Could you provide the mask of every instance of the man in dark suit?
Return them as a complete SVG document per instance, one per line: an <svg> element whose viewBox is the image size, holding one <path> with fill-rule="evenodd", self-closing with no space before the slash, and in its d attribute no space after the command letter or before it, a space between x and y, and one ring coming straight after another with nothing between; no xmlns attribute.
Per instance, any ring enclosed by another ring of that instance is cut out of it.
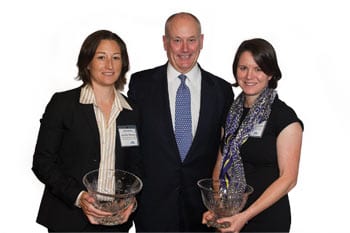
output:
<svg viewBox="0 0 350 233"><path fill-rule="evenodd" d="M143 171L142 179L144 185L139 198L138 210L136 211L135 224L137 232L200 232L213 230L201 224L202 214L206 210L202 202L199 189L196 184L199 179L211 177L216 160L221 137L221 128L225 120L227 112L234 98L231 85L222 79L202 69L197 62L203 43L203 37L199 20L193 14L181 12L170 16L166 22L163 40L164 47L167 53L168 61L165 65L133 74L130 81L128 95L129 100L137 105L141 117L140 136ZM189 114L184 131L188 128L191 136L189 147L183 149L182 143L189 138L178 132L181 127L177 120L187 114L184 109L179 111L178 102L182 103L189 102ZM178 94L181 85L186 91L188 99L178 101ZM179 79L185 76L184 81Z"/></svg>

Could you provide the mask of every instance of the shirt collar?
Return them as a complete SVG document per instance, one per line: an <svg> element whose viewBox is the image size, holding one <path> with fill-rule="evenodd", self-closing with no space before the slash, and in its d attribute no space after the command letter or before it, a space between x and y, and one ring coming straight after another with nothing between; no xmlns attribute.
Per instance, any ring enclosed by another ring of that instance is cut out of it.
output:
<svg viewBox="0 0 350 233"><path fill-rule="evenodd" d="M193 78L201 76L200 75L200 70L198 64L196 64L190 71L184 74L187 78L187 80L191 81ZM168 76L169 77L178 77L181 73L176 70L169 62L168 64L167 70Z"/></svg>
<svg viewBox="0 0 350 233"><path fill-rule="evenodd" d="M96 106L97 106L95 96L92 88L90 85L86 85L81 88L81 90L79 102L82 104L92 104ZM114 104L116 104L116 105L129 110L132 110L131 106L129 104L126 100L121 93L114 88L115 95Z"/></svg>

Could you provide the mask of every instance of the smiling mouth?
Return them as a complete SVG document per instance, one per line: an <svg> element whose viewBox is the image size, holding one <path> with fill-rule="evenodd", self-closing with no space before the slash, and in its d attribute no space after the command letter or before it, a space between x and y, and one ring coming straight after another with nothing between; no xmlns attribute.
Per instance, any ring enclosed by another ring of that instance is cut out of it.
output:
<svg viewBox="0 0 350 233"><path fill-rule="evenodd" d="M107 76L111 76L114 75L114 72L103 72L102 74Z"/></svg>
<svg viewBox="0 0 350 233"><path fill-rule="evenodd" d="M257 84L255 83L250 83L252 82L247 83L249 82L245 82L243 83L247 86L255 86Z"/></svg>
<svg viewBox="0 0 350 233"><path fill-rule="evenodd" d="M183 60L188 59L192 56L190 55L179 55L180 60L181 59L185 59Z"/></svg>

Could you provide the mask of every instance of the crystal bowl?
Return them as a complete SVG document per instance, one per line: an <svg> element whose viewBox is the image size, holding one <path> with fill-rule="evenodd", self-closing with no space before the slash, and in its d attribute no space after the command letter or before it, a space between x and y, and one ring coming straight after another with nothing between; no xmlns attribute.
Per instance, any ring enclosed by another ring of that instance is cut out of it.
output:
<svg viewBox="0 0 350 233"><path fill-rule="evenodd" d="M95 208L112 213L111 216L99 218L95 218L98 223L104 225L116 225L120 224L121 219L119 214L129 207L130 204L134 203L134 199L135 195L141 191L143 184L140 178L134 174L123 170L117 169L97 169L89 172L84 175L83 179L83 183L88 191L88 192L95 200L94 204Z"/></svg>
<svg viewBox="0 0 350 233"><path fill-rule="evenodd" d="M200 189L203 202L207 209L214 213L214 218L208 221L208 225L217 228L225 228L229 227L228 223L218 224L215 219L232 216L238 213L242 210L245 205L249 195L253 192L253 188L250 186L241 182L227 182L223 179L213 179L210 178L206 179L200 179L197 183Z"/></svg>

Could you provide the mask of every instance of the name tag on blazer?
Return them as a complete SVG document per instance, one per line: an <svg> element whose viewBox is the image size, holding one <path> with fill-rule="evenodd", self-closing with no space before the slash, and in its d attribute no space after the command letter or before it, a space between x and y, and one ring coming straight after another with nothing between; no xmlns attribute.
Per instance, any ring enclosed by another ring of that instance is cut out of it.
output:
<svg viewBox="0 0 350 233"><path fill-rule="evenodd" d="M121 144L122 147L128 147L139 146L139 143L137 130L135 125L128 125L124 126L118 126L118 130Z"/></svg>

